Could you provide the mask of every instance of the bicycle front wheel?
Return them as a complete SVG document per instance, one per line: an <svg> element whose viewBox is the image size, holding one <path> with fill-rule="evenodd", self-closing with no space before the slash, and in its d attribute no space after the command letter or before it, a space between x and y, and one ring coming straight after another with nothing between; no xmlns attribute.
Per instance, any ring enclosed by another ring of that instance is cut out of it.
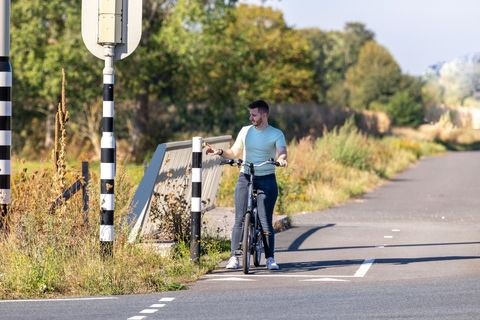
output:
<svg viewBox="0 0 480 320"><path fill-rule="evenodd" d="M264 247L262 234L260 231L256 230L256 244L255 246L253 255L254 265L256 267L260 266L261 259L261 255L264 250Z"/></svg>
<svg viewBox="0 0 480 320"><path fill-rule="evenodd" d="M251 234L250 236L251 230L251 213L247 212L244 218L243 234L242 247L242 263L244 275L249 273L250 261L250 244Z"/></svg>

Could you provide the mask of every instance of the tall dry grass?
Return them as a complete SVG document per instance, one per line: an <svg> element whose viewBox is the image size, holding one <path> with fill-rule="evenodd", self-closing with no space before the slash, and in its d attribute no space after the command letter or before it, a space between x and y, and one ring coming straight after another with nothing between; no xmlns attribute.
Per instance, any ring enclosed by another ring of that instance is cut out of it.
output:
<svg viewBox="0 0 480 320"><path fill-rule="evenodd" d="M409 128L402 127L398 128L393 128L392 130L396 135L408 138L413 138L418 140L433 141L444 145L448 148L454 150L478 150L480 147L480 130L472 128L471 124L463 125L449 112L439 116L438 121L422 125L416 130Z"/></svg>
<svg viewBox="0 0 480 320"><path fill-rule="evenodd" d="M89 188L90 198L90 207L88 224L84 224L81 199L81 195L75 195L52 214L47 213L53 201L58 196L54 168L31 171L22 167L21 161L17 166L19 172L13 176L12 189L12 202L9 213L10 232L0 241L0 299L8 299L59 296L102 295L155 292L169 290L181 289L207 271L213 269L225 256L229 246L214 239L203 239L200 265L192 264L188 245L180 243L170 256L160 256L152 249L127 242L129 229L126 220L129 202L134 188L123 167L119 165L115 184L116 188L115 197L115 239L112 259L105 259L100 256L99 235L99 224L100 200L98 175L93 171ZM70 182L76 179L81 172L67 168L66 181Z"/></svg>
<svg viewBox="0 0 480 320"><path fill-rule="evenodd" d="M344 126L324 133L322 138L314 139L304 138L297 142L293 142L288 146L289 158L289 167L277 169L277 179L280 193L277 201L276 212L283 214L293 214L299 212L318 210L340 204L354 197L358 197L409 166L423 156L430 155L444 151L443 147L431 142L417 141L404 138L389 137L381 139L371 137L361 133L350 119ZM217 204L223 206L232 206L233 191L239 169L233 168L226 168L222 180Z"/></svg>
<svg viewBox="0 0 480 320"><path fill-rule="evenodd" d="M99 177L96 171L91 173L91 179L88 187L90 206L88 221L84 220L80 195L76 195L64 203L53 212L49 210L53 202L65 187L71 184L81 176L80 170L69 168L66 163L66 143L68 112L65 104L64 87L62 87L62 101L58 107L55 148L52 153L52 164L41 169L30 169L27 164L17 159L13 160L15 169L12 179L12 199L7 220L8 232L4 232L0 238L0 299L30 298L36 297L122 294L151 292L180 289L207 271L215 267L220 260L226 257L228 245L215 239L203 239L202 248L202 256L198 265L191 261L188 245L179 243L170 256L161 256L150 248L127 243L129 229L126 218L129 211L129 204L135 185L127 175L124 165L117 163L117 174L115 178L115 238L112 258L105 258L100 255L99 228L100 224L100 210Z"/></svg>

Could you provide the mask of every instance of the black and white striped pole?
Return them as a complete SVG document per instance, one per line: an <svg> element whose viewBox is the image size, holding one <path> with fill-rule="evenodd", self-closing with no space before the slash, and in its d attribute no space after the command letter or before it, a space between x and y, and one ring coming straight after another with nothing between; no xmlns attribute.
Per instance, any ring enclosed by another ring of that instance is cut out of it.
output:
<svg viewBox="0 0 480 320"><path fill-rule="evenodd" d="M136 48L140 42L142 27L142 1L134 0L82 0L82 38L88 50L97 57L105 61L105 66L103 70L103 111L101 128L102 132L101 143L100 186L100 239L101 253L103 257L113 256L114 229L114 188L116 155L115 151L114 124L114 60L120 60L131 54Z"/></svg>
<svg viewBox="0 0 480 320"><path fill-rule="evenodd" d="M100 185L101 194L100 197L100 243L102 256L111 256L114 238L114 190L115 168L116 156L114 130L114 70L113 65L114 45L105 45L105 66L103 70L103 113L101 129L102 130L101 143Z"/></svg>
<svg viewBox="0 0 480 320"><path fill-rule="evenodd" d="M200 255L201 226L201 204L202 182L202 137L192 137L192 185L191 208L191 247L190 245L191 259L198 263Z"/></svg>
<svg viewBox="0 0 480 320"><path fill-rule="evenodd" d="M0 230L6 230L7 226L6 221L8 213L8 206L11 201L10 176L11 172L11 163L10 159L11 153L11 126L12 104L11 99L12 77L12 70L9 57L10 43L10 0L0 0Z"/></svg>

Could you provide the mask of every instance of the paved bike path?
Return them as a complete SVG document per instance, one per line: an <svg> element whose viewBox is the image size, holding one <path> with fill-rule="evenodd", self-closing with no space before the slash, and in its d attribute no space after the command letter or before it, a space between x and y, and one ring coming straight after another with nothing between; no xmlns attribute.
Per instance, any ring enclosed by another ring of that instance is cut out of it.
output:
<svg viewBox="0 0 480 320"><path fill-rule="evenodd" d="M269 272L263 267L252 269L253 280L259 281L263 278L281 278L297 281L374 281L464 276L480 276L480 202L479 191L480 171L474 171L480 161L480 153L449 153L442 156L425 159L418 164L372 192L341 206L319 212L293 215L292 228L276 235L276 259L282 269L277 272ZM243 278L241 271L224 270L222 266L206 277L211 280L222 277Z"/></svg>

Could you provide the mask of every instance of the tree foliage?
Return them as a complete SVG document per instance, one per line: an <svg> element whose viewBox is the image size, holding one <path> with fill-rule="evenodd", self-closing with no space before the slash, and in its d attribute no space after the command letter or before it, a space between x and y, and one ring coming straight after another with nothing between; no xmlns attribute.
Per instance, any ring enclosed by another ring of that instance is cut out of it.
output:
<svg viewBox="0 0 480 320"><path fill-rule="evenodd" d="M94 70L101 70L99 62L84 50L78 50L84 47L81 37L80 28L80 7L77 0L63 1L55 0L49 1L31 0L25 1L17 0L12 2L11 15L11 52L14 81L14 127L20 134L16 136L14 147L18 151L19 147L26 147L31 152L38 154L39 147L44 146L49 147L53 141L52 137L55 111L61 95L62 67L67 74L67 93L69 109L73 115L77 115L102 91L98 84L101 80L101 75Z"/></svg>
<svg viewBox="0 0 480 320"><path fill-rule="evenodd" d="M376 42L369 41L360 49L358 62L347 71L346 78L346 86L350 95L350 106L357 109L372 109L372 104L375 102L383 104L388 103L389 98L394 95L399 85L401 78L401 71L394 59L387 50Z"/></svg>
<svg viewBox="0 0 480 320"><path fill-rule="evenodd" d="M143 18L142 37L139 47L126 59L115 63L115 131L120 147L138 161L159 143L196 134L234 134L246 121L245 105L252 100L262 98L274 104L318 103L333 106L388 110L391 116L398 117L413 104L404 102L409 99L422 104L413 87L420 88L422 84L404 80L399 67L387 50L374 41L374 33L358 22L347 23L342 31L324 31L316 29L298 30L287 25L281 12L268 7L240 4L233 0L143 0ZM81 7L78 1L70 0L16 0L12 2L11 52L15 82L14 98L15 112L14 129L24 140L15 143L17 150L32 154L39 146L47 146L52 117L60 96L61 68L65 69L67 81L66 94L73 129L77 143L90 140L90 148L99 149L99 130L101 114L102 71L104 63L88 52L81 39Z"/></svg>
<svg viewBox="0 0 480 320"><path fill-rule="evenodd" d="M480 90L480 71L479 54L469 55L446 62L436 66L432 66L430 72L427 73L425 77L427 81L427 89L430 95L437 103L452 107L463 106L479 106L480 99L477 92Z"/></svg>
<svg viewBox="0 0 480 320"><path fill-rule="evenodd" d="M335 31L324 32L318 29L306 29L301 31L307 38L312 48L311 52L314 63L315 79L317 87L317 102L324 103L335 105L348 105L347 95L344 83L346 73L349 68L357 62L359 52L363 45L368 41L374 40L374 33L369 30L362 23L346 23L343 32Z"/></svg>

